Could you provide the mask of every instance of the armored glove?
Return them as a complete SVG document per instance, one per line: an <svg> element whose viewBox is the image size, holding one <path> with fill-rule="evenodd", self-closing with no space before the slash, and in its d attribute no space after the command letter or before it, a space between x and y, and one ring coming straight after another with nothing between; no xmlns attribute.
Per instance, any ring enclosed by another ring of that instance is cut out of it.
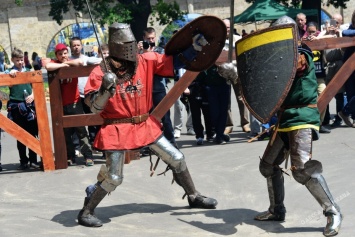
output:
<svg viewBox="0 0 355 237"><path fill-rule="evenodd" d="M106 72L103 77L102 79L102 83L99 92L102 94L104 94L106 90L107 91L110 93L110 97L111 97L115 94L116 90L116 87L118 83L118 79L116 75L114 73L110 72Z"/></svg>
<svg viewBox="0 0 355 237"><path fill-rule="evenodd" d="M202 50L202 46L204 46L209 43L207 41L205 38L202 34L198 34L193 37L193 44L192 44L194 49L197 51L201 51Z"/></svg>
<svg viewBox="0 0 355 237"><path fill-rule="evenodd" d="M105 73L102 79L102 83L100 88L99 91L86 96L85 101L85 102L90 108L93 113L100 113L105 107L110 97L113 97L116 92L116 87L118 83L118 79L116 75L115 74L111 72L106 72L108 73Z"/></svg>
<svg viewBox="0 0 355 237"><path fill-rule="evenodd" d="M227 83L230 84L230 83L235 84L237 83L238 74L236 65L232 63L224 63L218 66L218 73L227 80Z"/></svg>

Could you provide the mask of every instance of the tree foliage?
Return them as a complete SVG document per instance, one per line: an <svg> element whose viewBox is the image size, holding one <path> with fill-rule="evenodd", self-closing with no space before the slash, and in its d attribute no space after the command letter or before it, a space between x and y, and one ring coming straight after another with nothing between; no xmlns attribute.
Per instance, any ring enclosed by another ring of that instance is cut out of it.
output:
<svg viewBox="0 0 355 237"><path fill-rule="evenodd" d="M15 0L15 4L19 6L22 6L23 4L23 0Z"/></svg>
<svg viewBox="0 0 355 237"><path fill-rule="evenodd" d="M181 19L185 12L182 12L176 2L169 4L164 2L164 0L158 0L157 4L152 6L149 0L89 0L89 5L93 16L100 25L109 24L114 22L127 23L131 25L132 32L136 37L141 37L143 31L147 26L150 14L152 16L150 22L152 25L154 18L158 21L160 25L165 25L177 19ZM71 8L77 11L87 13L88 9L85 0L50 0L51 9L49 15L60 25L63 21L64 14L68 12Z"/></svg>

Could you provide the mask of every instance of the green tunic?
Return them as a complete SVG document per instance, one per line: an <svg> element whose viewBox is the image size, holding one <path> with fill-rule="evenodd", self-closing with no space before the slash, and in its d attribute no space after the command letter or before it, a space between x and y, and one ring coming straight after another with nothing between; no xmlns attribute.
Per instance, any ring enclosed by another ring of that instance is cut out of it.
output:
<svg viewBox="0 0 355 237"><path fill-rule="evenodd" d="M281 119L280 117L278 131L282 132L286 132L299 129L308 128L312 128L319 131L320 121L320 116L319 112L317 108L308 107L308 105L313 105L317 104L317 88L318 86L316 77L314 64L310 55L306 54L305 53L309 66L308 70L300 77L295 77L294 81L288 94L282 106L281 107L286 109L282 113L280 110L279 117L281 112Z"/></svg>
<svg viewBox="0 0 355 237"><path fill-rule="evenodd" d="M29 95L32 94L32 88L31 84L17 84L19 85L15 85L11 87L10 88L10 92L9 94L10 100L15 101L25 101L24 94L24 90L26 90ZM21 72L25 72L29 71L28 69L24 68L23 68ZM12 69L17 69L13 67L14 68L8 69L7 72L8 74L11 70Z"/></svg>

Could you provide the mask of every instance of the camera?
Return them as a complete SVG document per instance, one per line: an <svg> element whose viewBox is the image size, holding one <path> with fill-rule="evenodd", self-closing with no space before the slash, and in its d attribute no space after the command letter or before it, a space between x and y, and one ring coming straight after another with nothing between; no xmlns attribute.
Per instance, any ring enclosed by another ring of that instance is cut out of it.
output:
<svg viewBox="0 0 355 237"><path fill-rule="evenodd" d="M149 42L143 41L143 49L148 49L149 47Z"/></svg>
<svg viewBox="0 0 355 237"><path fill-rule="evenodd" d="M333 19L331 19L330 22L330 26L337 27L337 21Z"/></svg>
<svg viewBox="0 0 355 237"><path fill-rule="evenodd" d="M150 47L155 47L155 42L150 43L146 41L143 41L143 49L148 49Z"/></svg>

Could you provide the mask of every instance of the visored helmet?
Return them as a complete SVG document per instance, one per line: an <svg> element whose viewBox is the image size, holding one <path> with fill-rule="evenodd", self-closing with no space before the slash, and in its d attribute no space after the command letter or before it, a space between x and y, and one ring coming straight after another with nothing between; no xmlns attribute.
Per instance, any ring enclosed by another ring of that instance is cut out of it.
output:
<svg viewBox="0 0 355 237"><path fill-rule="evenodd" d="M296 25L295 19L294 21L292 18L291 18L285 15L286 16L283 16L278 19L273 23L272 22L272 26L274 26L286 24L291 24L291 23Z"/></svg>
<svg viewBox="0 0 355 237"><path fill-rule="evenodd" d="M110 54L111 57L118 59L128 60L129 61L136 62L137 46L136 40L131 30L130 25L123 23L118 23L116 22L109 26L109 38L108 42Z"/></svg>

